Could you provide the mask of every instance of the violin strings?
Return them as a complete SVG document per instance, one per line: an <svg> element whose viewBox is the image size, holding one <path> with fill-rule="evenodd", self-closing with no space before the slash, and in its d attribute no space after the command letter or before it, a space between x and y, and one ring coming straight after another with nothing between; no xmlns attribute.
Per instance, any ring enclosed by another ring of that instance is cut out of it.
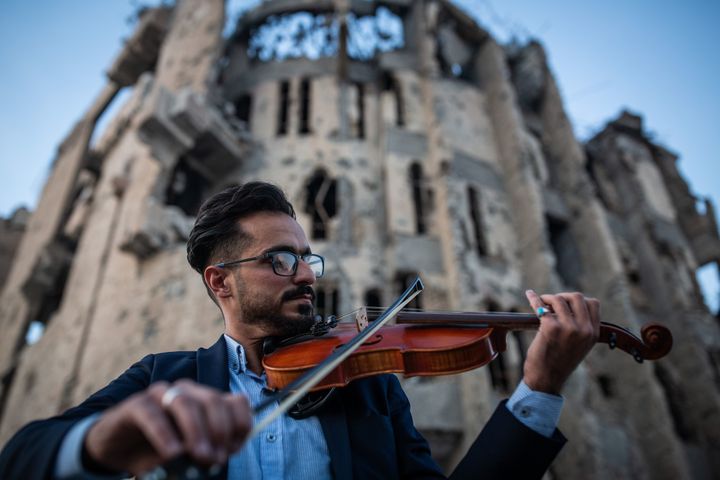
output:
<svg viewBox="0 0 720 480"><path fill-rule="evenodd" d="M365 307L361 307L336 317L336 320L340 323L352 323L356 315L364 308L367 314L371 315L377 315L385 311L386 307L367 306ZM505 318L512 316L517 316L518 318L525 319L528 314L520 312L482 312L486 316L490 317L495 316L501 316ZM437 311L420 309L421 308L407 307L402 309L400 313L404 312L411 313L438 313ZM456 311L442 311L442 313L451 314L460 314L465 313L472 314L481 312Z"/></svg>

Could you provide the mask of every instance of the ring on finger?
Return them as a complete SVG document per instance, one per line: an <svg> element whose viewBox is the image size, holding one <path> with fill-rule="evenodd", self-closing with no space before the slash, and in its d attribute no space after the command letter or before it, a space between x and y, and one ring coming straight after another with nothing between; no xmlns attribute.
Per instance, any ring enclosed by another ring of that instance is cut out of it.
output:
<svg viewBox="0 0 720 480"><path fill-rule="evenodd" d="M551 311L548 307L540 306L536 311L537 317L540 318L545 315L551 313Z"/></svg>
<svg viewBox="0 0 720 480"><path fill-rule="evenodd" d="M180 387L174 385L165 391L161 398L161 404L163 408L169 408L171 404L175 399L175 398L179 396L182 391Z"/></svg>

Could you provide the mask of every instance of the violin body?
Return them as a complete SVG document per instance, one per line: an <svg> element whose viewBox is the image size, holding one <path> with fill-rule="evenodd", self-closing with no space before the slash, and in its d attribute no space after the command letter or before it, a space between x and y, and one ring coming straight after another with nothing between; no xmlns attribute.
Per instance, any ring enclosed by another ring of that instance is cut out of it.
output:
<svg viewBox="0 0 720 480"><path fill-rule="evenodd" d="M346 360L327 375L313 390L341 387L356 379L384 373L400 373L406 376L435 376L465 372L482 366L493 360L505 347L497 342L492 328L463 328L404 324L385 326L367 340ZM358 334L355 324L341 323L327 334L307 342L302 342L284 347L264 356L263 363L270 388L279 389L289 384L296 378L314 367L334 351Z"/></svg>

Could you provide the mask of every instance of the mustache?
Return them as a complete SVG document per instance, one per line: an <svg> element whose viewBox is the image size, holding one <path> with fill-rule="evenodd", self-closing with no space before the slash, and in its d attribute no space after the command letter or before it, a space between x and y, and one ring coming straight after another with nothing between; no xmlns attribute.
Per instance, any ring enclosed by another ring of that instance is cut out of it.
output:
<svg viewBox="0 0 720 480"><path fill-rule="evenodd" d="M314 290L310 285L303 285L296 288L288 291L283 294L282 299L284 301L291 300L295 298L301 297L305 295L310 295L313 303L316 297Z"/></svg>

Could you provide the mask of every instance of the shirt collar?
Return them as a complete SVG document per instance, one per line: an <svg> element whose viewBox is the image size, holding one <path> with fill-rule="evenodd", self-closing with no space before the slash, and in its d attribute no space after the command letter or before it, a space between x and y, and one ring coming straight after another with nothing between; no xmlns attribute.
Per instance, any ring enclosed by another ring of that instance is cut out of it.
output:
<svg viewBox="0 0 720 480"><path fill-rule="evenodd" d="M244 347L231 337L224 333L228 356L228 364L231 371L235 373L245 373L247 369L247 362Z"/></svg>

